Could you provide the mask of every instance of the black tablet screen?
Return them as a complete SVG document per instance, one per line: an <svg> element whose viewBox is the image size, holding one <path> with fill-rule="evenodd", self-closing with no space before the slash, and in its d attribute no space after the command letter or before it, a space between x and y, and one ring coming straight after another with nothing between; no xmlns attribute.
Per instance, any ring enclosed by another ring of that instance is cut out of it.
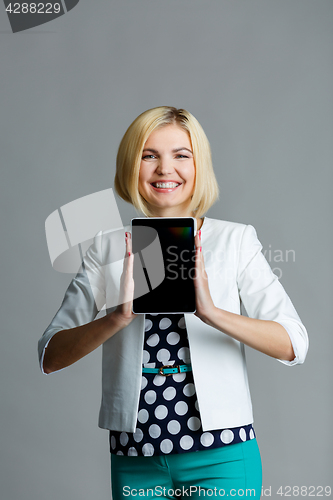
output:
<svg viewBox="0 0 333 500"><path fill-rule="evenodd" d="M134 258L134 272L135 292L133 304L133 313L174 313L195 312L195 295L193 282L195 269L195 248L194 244L195 218L162 218L140 218L132 219L132 239Z"/></svg>

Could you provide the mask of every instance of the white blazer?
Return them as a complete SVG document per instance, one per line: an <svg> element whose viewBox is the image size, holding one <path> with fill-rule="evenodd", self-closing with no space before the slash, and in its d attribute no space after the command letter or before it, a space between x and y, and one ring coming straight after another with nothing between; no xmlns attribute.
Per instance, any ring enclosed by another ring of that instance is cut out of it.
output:
<svg viewBox="0 0 333 500"><path fill-rule="evenodd" d="M216 307L241 315L244 306L248 317L279 322L290 336L295 354L294 360L281 362L289 366L303 363L308 349L308 339L307 332L286 292L261 252L262 248L253 226L205 217L201 230L202 248L211 295ZM205 431L246 425L253 422L252 407L247 374L244 348L243 344L218 330L205 324L196 315L186 313L185 318L194 380L203 430ZM56 332L91 322L105 304L108 313L115 309L118 299L120 278L123 264L121 257L125 254L125 231L130 231L130 226L126 226L121 231L99 232L84 259L84 266L72 281L67 290L61 307L39 341L38 345L40 364L42 370L45 349L49 341ZM99 418L99 427L117 431L134 432L136 427L141 381L145 315L138 315L127 327L121 330L103 344L102 369L102 399Z"/></svg>

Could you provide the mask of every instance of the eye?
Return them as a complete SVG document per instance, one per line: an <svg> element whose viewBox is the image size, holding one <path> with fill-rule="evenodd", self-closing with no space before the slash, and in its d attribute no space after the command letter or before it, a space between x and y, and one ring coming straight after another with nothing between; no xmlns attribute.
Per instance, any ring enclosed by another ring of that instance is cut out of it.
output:
<svg viewBox="0 0 333 500"><path fill-rule="evenodd" d="M150 155L146 155L142 157L143 160L148 159L152 159L156 158L156 156L152 154L148 154Z"/></svg>
<svg viewBox="0 0 333 500"><path fill-rule="evenodd" d="M188 156L180 154L176 155L177 158L190 158Z"/></svg>

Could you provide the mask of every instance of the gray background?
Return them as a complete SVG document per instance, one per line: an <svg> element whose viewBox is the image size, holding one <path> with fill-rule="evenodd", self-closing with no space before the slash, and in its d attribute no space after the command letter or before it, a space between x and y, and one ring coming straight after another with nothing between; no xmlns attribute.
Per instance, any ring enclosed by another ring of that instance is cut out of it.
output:
<svg viewBox="0 0 333 500"><path fill-rule="evenodd" d="M3 4L0 2L1 202L1 498L5 500L100 500L110 498L108 433L96 427L101 393L101 349L56 375L42 376L37 363L37 342L59 306L71 276L52 270L45 241L44 222L49 214L65 203L112 186L116 152L121 137L132 120L145 109L164 104L189 109L202 124L211 142L215 170L221 189L220 201L208 212L210 217L253 224L265 249L295 250L295 262L269 263L283 272L281 280L310 334L310 350L305 364L291 368L247 348L250 382L255 414L255 427L263 459L264 485L276 499L278 486L332 486L332 371L331 367L332 241L331 221L332 205L332 30L333 4L331 0L255 0L239 1L155 0L81 1L69 14L29 31L12 34ZM129 205L118 202L124 224L135 213Z"/></svg>

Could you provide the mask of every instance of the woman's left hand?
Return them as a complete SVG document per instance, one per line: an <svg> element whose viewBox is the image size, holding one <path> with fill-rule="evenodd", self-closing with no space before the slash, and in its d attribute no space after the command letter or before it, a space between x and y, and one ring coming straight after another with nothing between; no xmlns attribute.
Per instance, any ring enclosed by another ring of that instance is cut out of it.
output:
<svg viewBox="0 0 333 500"><path fill-rule="evenodd" d="M205 268L201 242L201 231L198 231L195 237L196 254L195 257L195 275L194 282L195 292L196 310L195 315L199 317L203 321L206 323L213 314L214 310L216 309L211 296L209 289L208 281L208 277Z"/></svg>

